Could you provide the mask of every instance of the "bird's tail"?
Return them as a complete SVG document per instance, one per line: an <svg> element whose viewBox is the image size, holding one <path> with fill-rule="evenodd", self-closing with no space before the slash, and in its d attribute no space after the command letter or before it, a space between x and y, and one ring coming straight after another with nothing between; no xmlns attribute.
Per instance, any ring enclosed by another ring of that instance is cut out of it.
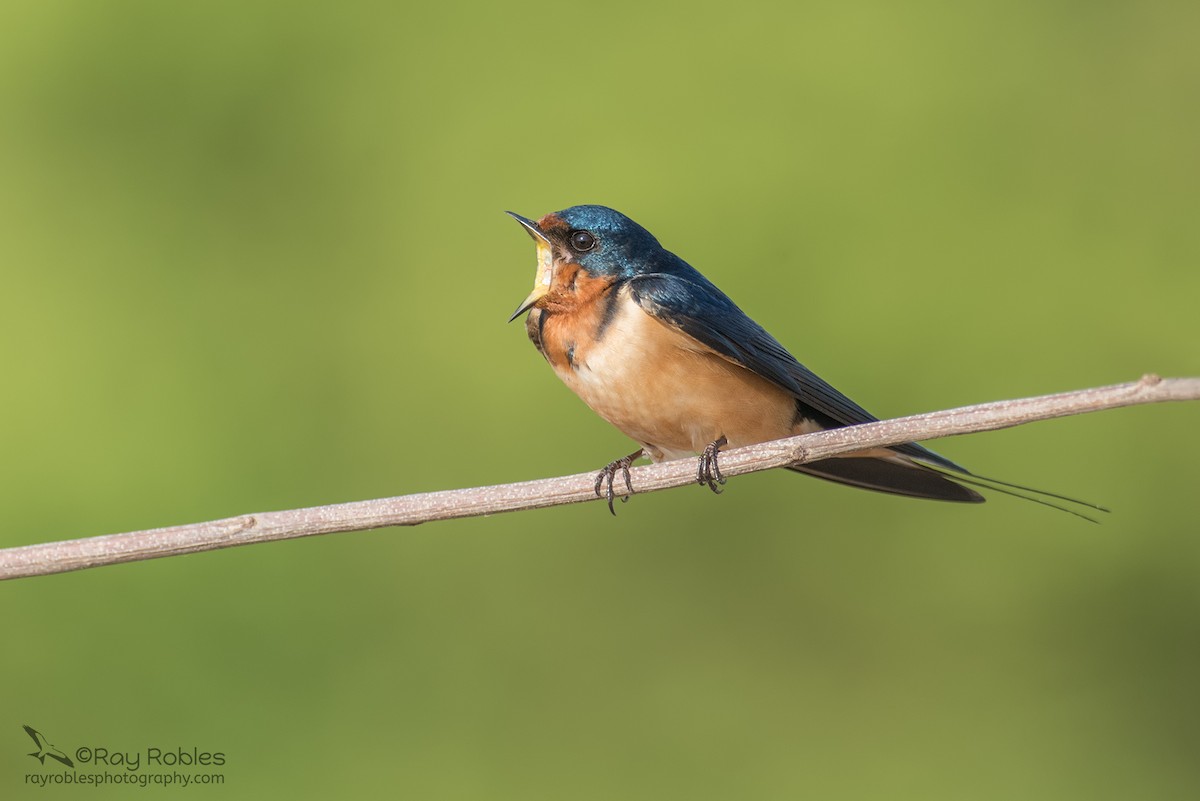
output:
<svg viewBox="0 0 1200 801"><path fill-rule="evenodd" d="M973 503L985 502L985 498L971 487L990 490L1047 506L1095 522L1100 521L1081 510L1109 512L1106 507L1060 494L977 475L955 465L956 469L916 462L904 456L890 457L839 457L793 466L788 469L836 482L877 491L918 498Z"/></svg>
<svg viewBox="0 0 1200 801"><path fill-rule="evenodd" d="M866 457L837 457L793 466L788 469L836 482L870 490L918 498L974 503L984 502L985 498L974 490L952 480L938 471L909 460L905 457L886 458Z"/></svg>
<svg viewBox="0 0 1200 801"><path fill-rule="evenodd" d="M979 475L960 468L944 472L954 481L1004 494L1052 508L1084 519L1094 523L1101 522L1089 512L1111 513L1110 509L1096 503L1049 491ZM946 469L932 465L929 469L940 472Z"/></svg>

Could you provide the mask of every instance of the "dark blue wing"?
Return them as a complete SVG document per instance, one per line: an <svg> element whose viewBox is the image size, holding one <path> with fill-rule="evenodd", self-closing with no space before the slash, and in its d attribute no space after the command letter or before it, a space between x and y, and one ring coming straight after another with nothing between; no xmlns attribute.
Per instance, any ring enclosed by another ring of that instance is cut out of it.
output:
<svg viewBox="0 0 1200 801"><path fill-rule="evenodd" d="M876 418L797 361L785 348L706 278L682 261L670 265L671 271L634 276L628 283L633 299L648 313L675 326L699 342L789 391L796 396L801 414L828 428L874 422ZM893 447L897 452L965 473L965 469L918 444L913 443Z"/></svg>

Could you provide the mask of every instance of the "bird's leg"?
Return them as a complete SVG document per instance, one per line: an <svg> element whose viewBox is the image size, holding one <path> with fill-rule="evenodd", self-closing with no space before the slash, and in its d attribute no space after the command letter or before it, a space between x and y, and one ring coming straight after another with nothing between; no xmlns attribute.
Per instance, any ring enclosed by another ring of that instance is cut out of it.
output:
<svg viewBox="0 0 1200 801"><path fill-rule="evenodd" d="M723 491L717 485L724 485L726 480L719 470L718 457L719 449L729 442L723 434L721 437L707 446L699 457L697 477L697 483L701 485L707 485L713 492L719 494Z"/></svg>
<svg viewBox="0 0 1200 801"><path fill-rule="evenodd" d="M632 462L643 455L644 450L640 449L633 453L611 462L597 474L595 485L595 494L599 497L606 498L609 510L615 517L615 511L613 503L615 497L614 486L614 480L617 472L622 472L628 494L621 495L621 501L626 503L633 492L630 475L630 467ZM602 492L605 483L607 483L606 491Z"/></svg>

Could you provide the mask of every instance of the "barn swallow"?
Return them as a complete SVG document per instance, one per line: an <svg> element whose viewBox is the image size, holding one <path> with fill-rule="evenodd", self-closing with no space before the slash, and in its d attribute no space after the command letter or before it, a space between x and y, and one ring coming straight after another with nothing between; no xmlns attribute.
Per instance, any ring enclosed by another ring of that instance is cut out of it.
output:
<svg viewBox="0 0 1200 801"><path fill-rule="evenodd" d="M546 215L536 222L509 211L535 241L538 261L534 288L510 318L510 322L527 311L526 333L560 379L600 416L641 445L636 452L610 463L597 476L596 491L613 510L614 477L620 472L631 495L629 465L643 455L656 462L699 455L697 481L718 493L724 480L718 465L719 451L801 434L876 421L875 417L809 370L707 278L658 242L650 232L623 214L604 206L580 205ZM788 469L851 486L911 497L970 503L984 502L984 496L964 484L980 486L979 477L952 461L914 442L792 466Z"/></svg>

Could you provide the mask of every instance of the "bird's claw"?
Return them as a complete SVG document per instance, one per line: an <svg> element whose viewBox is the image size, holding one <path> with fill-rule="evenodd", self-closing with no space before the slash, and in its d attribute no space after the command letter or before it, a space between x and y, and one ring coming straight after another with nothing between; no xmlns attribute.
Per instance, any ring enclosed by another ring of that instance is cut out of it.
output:
<svg viewBox="0 0 1200 801"><path fill-rule="evenodd" d="M632 462L641 456L643 452L640 448L638 451L611 462L597 474L594 490L597 496L606 499L609 510L615 517L615 509L613 503L616 496L614 489L615 476L618 472L622 473L627 492L621 495L622 504L627 502L634 491L631 484L630 469Z"/></svg>
<svg viewBox="0 0 1200 801"><path fill-rule="evenodd" d="M726 481L719 468L718 455L720 448L728 443L725 435L721 437L707 446L699 457L697 476L697 483L701 485L707 485L714 493L719 494L723 491L718 485L724 485Z"/></svg>

